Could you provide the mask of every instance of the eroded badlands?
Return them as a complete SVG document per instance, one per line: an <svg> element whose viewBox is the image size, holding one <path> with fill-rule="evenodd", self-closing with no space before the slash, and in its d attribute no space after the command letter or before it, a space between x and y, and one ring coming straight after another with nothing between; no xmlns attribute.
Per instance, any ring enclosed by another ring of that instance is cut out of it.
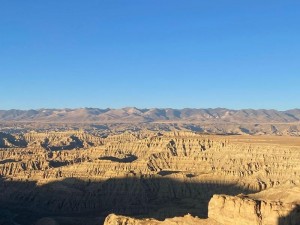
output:
<svg viewBox="0 0 300 225"><path fill-rule="evenodd" d="M66 132L31 132L15 134L0 133L0 186L1 220L2 224L79 224L92 225L96 224L115 225L180 224L243 225L293 225L300 224L299 212L300 198L300 140L296 137L288 137L260 136L241 136L203 135L190 132L153 132L148 131L130 132L104 137L82 131L68 131Z"/></svg>

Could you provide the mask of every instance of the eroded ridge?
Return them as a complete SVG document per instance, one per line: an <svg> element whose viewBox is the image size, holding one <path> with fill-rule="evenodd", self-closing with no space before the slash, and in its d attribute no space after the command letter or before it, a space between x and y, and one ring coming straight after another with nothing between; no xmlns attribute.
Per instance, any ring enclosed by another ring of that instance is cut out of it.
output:
<svg viewBox="0 0 300 225"><path fill-rule="evenodd" d="M225 136L202 135L190 132L130 132L102 137L82 131L69 131L65 132L50 132L46 133L32 132L21 134L12 134L0 133L0 162L1 188L0 199L1 203L7 205L12 212L25 209L31 211L24 214L34 215L27 220L29 224L41 217L50 216L62 223L66 220L72 221L74 217L79 224L86 224L86 217L92 218L89 224L100 224L101 218L111 213L135 216L142 218L152 217L161 220L190 213L194 216L205 218L214 212L218 212L217 206L210 212L208 204L215 194L236 195L241 193L248 194L281 187L285 185L298 187L300 183L300 148L296 146L256 142L237 137L235 139ZM253 203L253 210L258 211L259 205Z"/></svg>

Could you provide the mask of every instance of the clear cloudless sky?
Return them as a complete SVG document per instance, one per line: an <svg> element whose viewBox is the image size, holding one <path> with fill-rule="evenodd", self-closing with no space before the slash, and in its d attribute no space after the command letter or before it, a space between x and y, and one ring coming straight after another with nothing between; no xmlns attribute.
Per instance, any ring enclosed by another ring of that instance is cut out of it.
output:
<svg viewBox="0 0 300 225"><path fill-rule="evenodd" d="M142 108L158 107L193 108L225 107L234 109L247 108L272 108L282 110L293 108L300 108L300 0L208 0L51 0L47 1L31 0L1 0L0 5L0 109L61 108L94 107L105 108L117 108L131 106Z"/></svg>

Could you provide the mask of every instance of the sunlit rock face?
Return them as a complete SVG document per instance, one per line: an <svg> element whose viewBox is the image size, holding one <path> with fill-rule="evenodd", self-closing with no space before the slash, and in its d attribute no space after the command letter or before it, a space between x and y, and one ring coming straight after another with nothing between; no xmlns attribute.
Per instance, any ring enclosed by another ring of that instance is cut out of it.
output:
<svg viewBox="0 0 300 225"><path fill-rule="evenodd" d="M153 219L137 219L130 217L119 216L114 214L109 215L105 220L104 225L159 225L170 224L203 225L207 224L214 225L288 225L298 225L300 220L300 206L299 195L300 187L295 187L286 189L280 188L272 189L270 190L271 194L267 193L264 191L257 194L232 196L224 195L214 195L209 202L208 211L208 219L203 219L194 217L189 214L183 217L177 217L160 221ZM285 189L288 193L289 197L281 195ZM271 200L277 195L277 201ZM264 200L260 199L264 196Z"/></svg>
<svg viewBox="0 0 300 225"><path fill-rule="evenodd" d="M236 225L240 224L251 225L295 225L299 224L300 218L300 203L299 192L300 188L293 187L289 189L285 188L281 188L271 189L272 199L269 198L270 195L264 191L264 193L259 193L260 198L258 200L256 195L245 196L241 195L237 196L215 195L212 198L209 203L208 216L222 224L227 225L231 224ZM280 196L284 190L290 193L293 200Z"/></svg>
<svg viewBox="0 0 300 225"><path fill-rule="evenodd" d="M160 221L153 219L137 219L123 216L119 216L114 214L110 214L105 220L104 225L179 225L177 224L184 225L222 225L216 221L212 219L201 219L197 217L194 217L189 214L184 216L185 217L178 217L162 220L164 221Z"/></svg>
<svg viewBox="0 0 300 225"><path fill-rule="evenodd" d="M153 225L168 218L181 217L189 213L192 221L196 216L225 224L234 224L229 218L238 218L246 224L253 222L271 224L276 220L288 221L290 212L296 214L295 203L276 199L271 201L281 201L286 204L279 205L264 198L265 194L257 197L249 194L284 187L298 187L300 182L300 149L297 144L298 139L288 139L290 144L278 137L223 136L203 135L190 132L156 132L152 131L134 132L126 132L105 137L82 131L68 131L64 132L32 132L21 134L1 134L0 162L1 188L0 199L1 205L6 205L12 213L23 211L19 217L12 217L19 221L25 217L24 224L31 224L41 218L49 218L60 224L74 223L83 224L101 224L106 216L111 213L140 217L134 223L147 224L146 218L153 218ZM252 197L229 197L243 193ZM278 215L273 211L274 207L280 209ZM260 214L255 214L260 206ZM208 220L202 220L204 225ZM300 196L294 193L293 196Z"/></svg>

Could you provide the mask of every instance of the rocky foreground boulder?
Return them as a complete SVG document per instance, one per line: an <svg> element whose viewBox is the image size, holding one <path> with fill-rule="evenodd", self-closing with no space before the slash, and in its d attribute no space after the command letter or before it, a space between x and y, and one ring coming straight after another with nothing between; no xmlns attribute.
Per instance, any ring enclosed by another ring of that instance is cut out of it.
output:
<svg viewBox="0 0 300 225"><path fill-rule="evenodd" d="M300 225L300 205L293 203L285 203L278 201L268 201L258 200L252 199L246 196L234 196L218 195L214 195L209 204L209 212L208 216L213 219L224 225Z"/></svg>
<svg viewBox="0 0 300 225"><path fill-rule="evenodd" d="M176 225L180 224L183 225L300 225L300 195L296 195L300 188L292 188L294 192L294 199L292 202L272 201L267 195L265 200L257 199L254 198L260 195L252 195L248 196L244 195L233 196L225 195L214 195L209 202L208 211L208 219L200 219L189 214L183 217L178 217L161 221L153 219L136 219L128 217L120 216L113 214L109 215L105 220L104 225ZM273 198L280 196L280 191L276 190L271 190L273 193ZM291 191L290 188L287 192Z"/></svg>
<svg viewBox="0 0 300 225"><path fill-rule="evenodd" d="M222 225L212 219L201 219L197 217L194 217L189 214L183 217L177 217L169 219L165 219L164 221L160 221L153 219L136 219L128 217L115 215L116 214L110 214L106 219L104 223L104 225L180 225L178 224L185 225Z"/></svg>

